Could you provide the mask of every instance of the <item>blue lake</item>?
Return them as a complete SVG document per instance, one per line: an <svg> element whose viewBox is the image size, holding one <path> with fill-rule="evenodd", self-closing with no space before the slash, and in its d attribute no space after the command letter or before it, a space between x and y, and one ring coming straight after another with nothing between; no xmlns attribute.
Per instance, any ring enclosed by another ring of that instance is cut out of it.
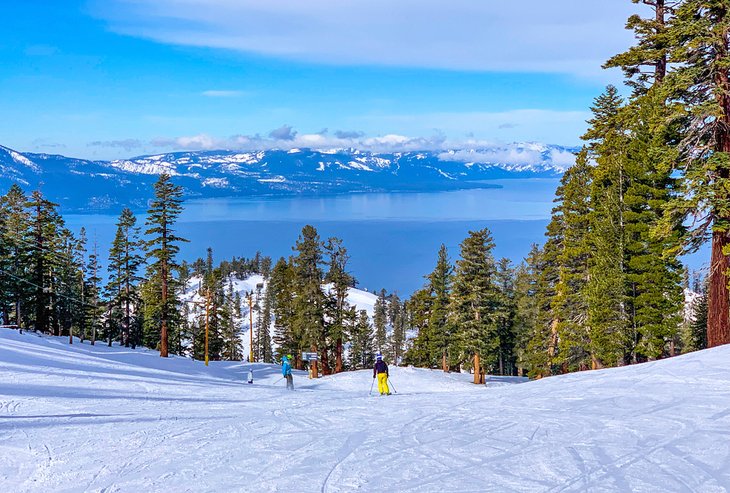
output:
<svg viewBox="0 0 730 493"><path fill-rule="evenodd" d="M323 240L331 236L342 238L350 256L350 271L358 281L358 287L372 291L384 288L405 297L423 285L424 278L434 267L439 246L445 243L453 260L457 258L459 244L471 230L489 227L496 241L495 256L518 262L528 253L532 243L542 243L552 207L553 196L559 182L555 179L512 179L487 182L502 187L448 192L360 194L318 197L274 198L237 198L188 201L177 225L178 233L191 241L181 247L181 257L190 260L205 256L206 247L212 247L216 261L237 256L252 257L257 250L275 259L292 255L292 248L303 226L309 224L315 226ZM85 225L91 242L95 236L101 251L106 252L114 234L116 217L103 215L65 215L67 223L74 231Z"/></svg>

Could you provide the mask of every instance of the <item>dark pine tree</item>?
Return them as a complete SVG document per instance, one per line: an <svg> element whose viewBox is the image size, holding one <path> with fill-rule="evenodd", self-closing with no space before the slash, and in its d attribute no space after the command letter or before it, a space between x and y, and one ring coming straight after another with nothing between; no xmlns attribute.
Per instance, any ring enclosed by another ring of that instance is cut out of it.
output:
<svg viewBox="0 0 730 493"><path fill-rule="evenodd" d="M673 68L667 76L666 83L675 110L685 109L687 122L680 139L680 158L677 162L677 171L682 173L684 196L674 209L692 219L692 246L697 247L711 236L711 255L708 286L707 346L711 347L730 343L730 292L728 288L728 274L730 267L730 68L728 63L730 39L730 9L726 0L685 0L676 7L674 16L669 21L665 38L669 51L669 61Z"/></svg>
<svg viewBox="0 0 730 493"><path fill-rule="evenodd" d="M328 314L328 333L335 343L334 349L335 357L335 374L344 370L343 357L344 346L346 331L346 314L349 308L347 301L348 290L354 283L354 278L347 270L347 264L350 258L345 247L340 239L333 237L328 239L325 248L328 258L328 270L325 276L325 282L330 283L331 287L329 291L330 303L327 305L331 307Z"/></svg>
<svg viewBox="0 0 730 493"><path fill-rule="evenodd" d="M375 349L381 354L385 352L387 340L387 323L388 319L387 312L388 307L387 300L386 291L382 289L374 305L374 318L373 322L375 331Z"/></svg>
<svg viewBox="0 0 730 493"><path fill-rule="evenodd" d="M499 344L495 314L498 301L498 295L495 283L496 267L492 252L495 245L489 230L485 228L477 231L470 231L468 236L460 245L461 258L456 263L450 309L450 322L456 329L457 333L459 362L465 366L474 369L475 383L479 383L482 367L492 371L497 365Z"/></svg>
<svg viewBox="0 0 730 493"><path fill-rule="evenodd" d="M172 228L182 210L182 188L173 184L169 175L163 173L154 186L154 198L148 211L145 234L152 237L145 242L148 263L147 274L147 286L145 304L148 314L145 320L146 331L146 340L159 339L160 357L167 357L169 345L168 332L179 317L176 296L174 272L177 267L175 259L179 249L179 242L188 241L178 236Z"/></svg>
<svg viewBox="0 0 730 493"><path fill-rule="evenodd" d="M448 257L447 247L442 243L438 253L437 263L433 271L428 277L428 288L430 288L430 315L428 321L428 366L430 367L440 361L442 371L448 372L452 363L449 354L452 350L455 342L453 328L449 323L448 310L452 284L453 268Z"/></svg>
<svg viewBox="0 0 730 493"><path fill-rule="evenodd" d="M322 244L316 229L310 225L306 225L302 230L294 248L297 254L292 260L295 276L295 286L296 296L294 300L295 307L294 328L295 333L301 334L302 340L309 350L318 353L322 366L322 370L325 375L329 373L327 346L327 335L324 320L325 296L322 288L323 274L321 266L323 262ZM313 365L314 376L318 371L318 365L315 361Z"/></svg>

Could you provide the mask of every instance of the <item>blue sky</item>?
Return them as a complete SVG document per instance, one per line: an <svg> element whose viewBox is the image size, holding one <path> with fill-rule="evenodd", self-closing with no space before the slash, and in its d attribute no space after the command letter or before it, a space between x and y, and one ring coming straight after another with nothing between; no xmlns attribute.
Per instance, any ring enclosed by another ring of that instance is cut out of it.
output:
<svg viewBox="0 0 730 493"><path fill-rule="evenodd" d="M577 145L591 101L607 83L619 83L618 74L600 70L600 63L632 40L622 27L633 6L629 1L589 2L582 0L527 1L477 0L266 0L29 0L3 3L4 24L0 34L0 144L22 151L58 153L72 156L106 159L173 150L222 148L362 146L377 149L452 147L523 141Z"/></svg>

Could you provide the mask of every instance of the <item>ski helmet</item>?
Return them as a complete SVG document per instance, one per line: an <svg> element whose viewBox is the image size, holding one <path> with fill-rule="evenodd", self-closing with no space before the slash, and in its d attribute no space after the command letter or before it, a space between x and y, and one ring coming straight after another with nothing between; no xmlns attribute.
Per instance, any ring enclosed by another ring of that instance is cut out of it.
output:
<svg viewBox="0 0 730 493"><path fill-rule="evenodd" d="M382 354L378 353L376 356L377 361L378 360L382 360Z"/></svg>

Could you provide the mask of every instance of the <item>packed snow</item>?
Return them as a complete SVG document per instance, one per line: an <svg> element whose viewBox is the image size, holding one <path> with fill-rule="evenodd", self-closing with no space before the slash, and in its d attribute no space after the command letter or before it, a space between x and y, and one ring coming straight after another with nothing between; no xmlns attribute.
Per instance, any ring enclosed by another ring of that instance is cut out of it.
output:
<svg viewBox="0 0 730 493"><path fill-rule="evenodd" d="M162 491L323 492L648 491L725 492L730 482L730 346L636 366L580 373L514 385L522 380L490 378L486 386L470 384L470 375L409 368L390 368L395 395L369 396L372 375L369 369L311 380L301 371L294 374L295 391L286 391L276 365L253 364L254 384L245 383L249 365L236 362L213 362L209 365L179 357L161 359L155 351L85 344L2 328L0 332L0 484L6 492L141 492Z"/></svg>

